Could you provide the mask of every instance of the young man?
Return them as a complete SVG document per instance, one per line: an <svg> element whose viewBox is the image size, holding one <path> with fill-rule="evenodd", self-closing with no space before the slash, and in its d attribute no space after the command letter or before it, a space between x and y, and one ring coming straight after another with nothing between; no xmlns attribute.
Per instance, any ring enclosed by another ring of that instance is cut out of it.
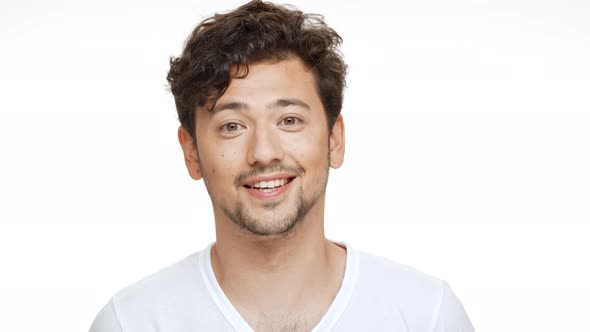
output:
<svg viewBox="0 0 590 332"><path fill-rule="evenodd" d="M172 60L168 78L176 103L181 125L178 135L190 176L196 180L203 179L211 199L215 215L216 241L203 250L119 292L101 311L91 328L91 332L226 331L346 331L468 332L474 331L460 303L446 283L390 261L356 251L347 244L330 242L324 236L324 204L329 168L339 168L344 158L344 123L340 114L346 67L337 49L341 38L318 17L260 1L253 1L229 13L206 19L192 33L181 56Z"/></svg>

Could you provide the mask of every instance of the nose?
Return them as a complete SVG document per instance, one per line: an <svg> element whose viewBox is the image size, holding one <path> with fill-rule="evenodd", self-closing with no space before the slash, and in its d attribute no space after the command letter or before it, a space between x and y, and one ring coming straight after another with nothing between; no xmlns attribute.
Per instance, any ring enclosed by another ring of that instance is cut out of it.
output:
<svg viewBox="0 0 590 332"><path fill-rule="evenodd" d="M273 131L273 128L258 127L250 138L247 157L250 165L260 164L266 165L283 160L284 152L279 135Z"/></svg>

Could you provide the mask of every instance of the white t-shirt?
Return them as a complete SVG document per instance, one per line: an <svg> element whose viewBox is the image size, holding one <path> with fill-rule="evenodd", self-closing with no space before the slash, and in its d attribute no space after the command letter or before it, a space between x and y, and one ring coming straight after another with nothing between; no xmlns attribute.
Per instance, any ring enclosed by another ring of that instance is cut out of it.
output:
<svg viewBox="0 0 590 332"><path fill-rule="evenodd" d="M356 332L364 331L427 332L474 332L473 328L459 300L445 282L389 260L354 250L351 246L344 243L335 243L347 248L346 269L341 287L328 311L312 331ZM101 309L89 332L148 332L253 331L224 294L214 275L210 257L211 243L207 248L120 291Z"/></svg>

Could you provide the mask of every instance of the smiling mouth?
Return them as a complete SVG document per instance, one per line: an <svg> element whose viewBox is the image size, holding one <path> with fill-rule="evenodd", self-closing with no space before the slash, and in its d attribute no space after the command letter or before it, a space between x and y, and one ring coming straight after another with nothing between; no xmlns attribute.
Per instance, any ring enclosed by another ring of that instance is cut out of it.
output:
<svg viewBox="0 0 590 332"><path fill-rule="evenodd" d="M270 193L291 182L295 177L290 177L292 178L286 178L264 181L262 181L256 182L251 185L245 185L243 186L249 189L256 189L261 192L266 193Z"/></svg>

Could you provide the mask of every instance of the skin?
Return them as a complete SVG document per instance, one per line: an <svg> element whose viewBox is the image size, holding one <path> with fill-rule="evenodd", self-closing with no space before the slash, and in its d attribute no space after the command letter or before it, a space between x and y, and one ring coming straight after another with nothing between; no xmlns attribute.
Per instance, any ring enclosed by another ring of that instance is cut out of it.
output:
<svg viewBox="0 0 590 332"><path fill-rule="evenodd" d="M315 77L296 56L279 61L269 61L250 65L246 78L234 78L211 112L200 108L196 114L196 143L184 128L179 128L178 135L189 174L195 180L203 179L212 201L216 227L216 241L211 254L213 269L223 291L245 320L258 331L269 330L280 330L279 325L287 321L296 326L295 330L311 330L328 309L339 289L344 275L346 250L324 238L324 214L325 192L329 168L340 168L344 155L344 123L340 115L330 133L322 103L315 86ZM257 181L268 178L286 178L291 180L279 194L261 198L258 191L247 188Z"/></svg>

